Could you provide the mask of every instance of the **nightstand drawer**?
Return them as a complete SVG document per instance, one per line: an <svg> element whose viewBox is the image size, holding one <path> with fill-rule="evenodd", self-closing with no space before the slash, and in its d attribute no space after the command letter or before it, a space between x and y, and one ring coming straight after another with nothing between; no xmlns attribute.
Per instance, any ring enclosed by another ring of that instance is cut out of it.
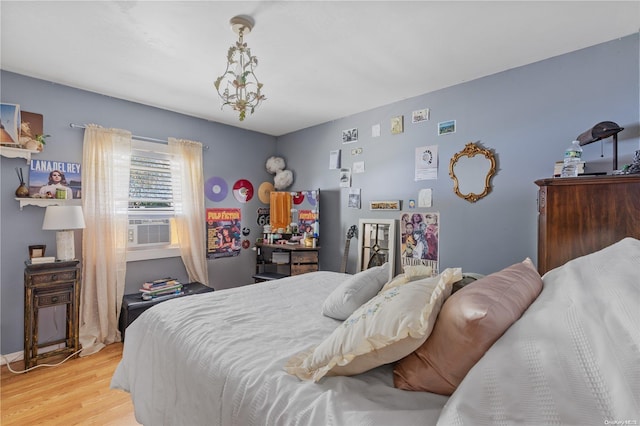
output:
<svg viewBox="0 0 640 426"><path fill-rule="evenodd" d="M291 254L291 264L306 263L318 263L318 251L303 251L297 252L293 251Z"/></svg>
<svg viewBox="0 0 640 426"><path fill-rule="evenodd" d="M31 275L31 280L34 285L57 282L62 281L72 281L76 280L77 272L78 271L72 270L64 271L50 273L34 274Z"/></svg>
<svg viewBox="0 0 640 426"><path fill-rule="evenodd" d="M53 306L63 304L71 303L73 296L73 290L74 289L71 288L61 291L47 293L41 292L35 294L35 307L40 308L49 306Z"/></svg>

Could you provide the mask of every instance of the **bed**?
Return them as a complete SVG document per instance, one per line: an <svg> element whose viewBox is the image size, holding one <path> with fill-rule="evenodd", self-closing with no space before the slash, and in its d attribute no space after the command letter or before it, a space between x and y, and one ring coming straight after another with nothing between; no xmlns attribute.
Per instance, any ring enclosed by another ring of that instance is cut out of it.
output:
<svg viewBox="0 0 640 426"><path fill-rule="evenodd" d="M397 387L399 365L414 355L352 375L321 376L316 380L304 380L284 369L298 356L331 336L344 322L322 314L324 302L353 275L323 271L168 301L150 308L128 327L122 359L113 376L110 387L131 392L137 421L145 425L424 425L563 424L571 425L636 424L640 422L640 241L628 238L600 251L574 260L542 276L542 290L521 314L473 364L451 394L401 389ZM423 348L436 333L447 303L468 287L444 299L440 316L419 347Z"/></svg>

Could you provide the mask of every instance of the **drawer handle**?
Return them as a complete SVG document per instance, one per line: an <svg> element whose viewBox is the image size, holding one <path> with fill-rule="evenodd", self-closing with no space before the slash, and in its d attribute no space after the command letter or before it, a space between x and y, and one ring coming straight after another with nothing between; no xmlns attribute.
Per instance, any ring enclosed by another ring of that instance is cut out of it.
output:
<svg viewBox="0 0 640 426"><path fill-rule="evenodd" d="M57 275L55 274L54 273L51 277L53 281L56 281L57 279Z"/></svg>
<svg viewBox="0 0 640 426"><path fill-rule="evenodd" d="M57 296L55 296L51 298L52 303L56 303L59 299L59 297Z"/></svg>

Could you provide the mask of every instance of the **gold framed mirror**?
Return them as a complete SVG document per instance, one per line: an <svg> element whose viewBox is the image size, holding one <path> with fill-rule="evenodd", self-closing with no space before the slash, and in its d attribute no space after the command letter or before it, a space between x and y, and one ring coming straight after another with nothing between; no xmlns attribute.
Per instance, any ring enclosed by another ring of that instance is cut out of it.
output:
<svg viewBox="0 0 640 426"><path fill-rule="evenodd" d="M496 161L493 153L487 149L483 148L471 142L465 145L464 149L454 155L451 159L449 167L449 174L454 182L454 193L460 197L468 201L473 203L486 196L491 190L491 179L496 171Z"/></svg>

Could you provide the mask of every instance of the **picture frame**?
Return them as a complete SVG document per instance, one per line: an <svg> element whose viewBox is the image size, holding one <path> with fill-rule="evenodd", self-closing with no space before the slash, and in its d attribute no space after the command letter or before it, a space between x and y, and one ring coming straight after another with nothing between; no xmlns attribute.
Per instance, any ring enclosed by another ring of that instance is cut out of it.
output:
<svg viewBox="0 0 640 426"><path fill-rule="evenodd" d="M401 114L400 116L396 116L391 118L391 133L394 134L398 134L403 133L404 129L404 122L403 117Z"/></svg>
<svg viewBox="0 0 640 426"><path fill-rule="evenodd" d="M456 132L456 120L447 120L449 121L439 122L438 125L438 135L441 136L439 135L451 134Z"/></svg>
<svg viewBox="0 0 640 426"><path fill-rule="evenodd" d="M29 255L30 259L44 257L46 248L46 245L30 245L28 246L29 250Z"/></svg>
<svg viewBox="0 0 640 426"><path fill-rule="evenodd" d="M401 200L385 200L383 201L370 201L370 210L395 211L400 210L401 206Z"/></svg>
<svg viewBox="0 0 640 426"><path fill-rule="evenodd" d="M349 143L353 143L358 141L358 130L357 128L354 128L350 129L342 130L342 143L344 144Z"/></svg>

